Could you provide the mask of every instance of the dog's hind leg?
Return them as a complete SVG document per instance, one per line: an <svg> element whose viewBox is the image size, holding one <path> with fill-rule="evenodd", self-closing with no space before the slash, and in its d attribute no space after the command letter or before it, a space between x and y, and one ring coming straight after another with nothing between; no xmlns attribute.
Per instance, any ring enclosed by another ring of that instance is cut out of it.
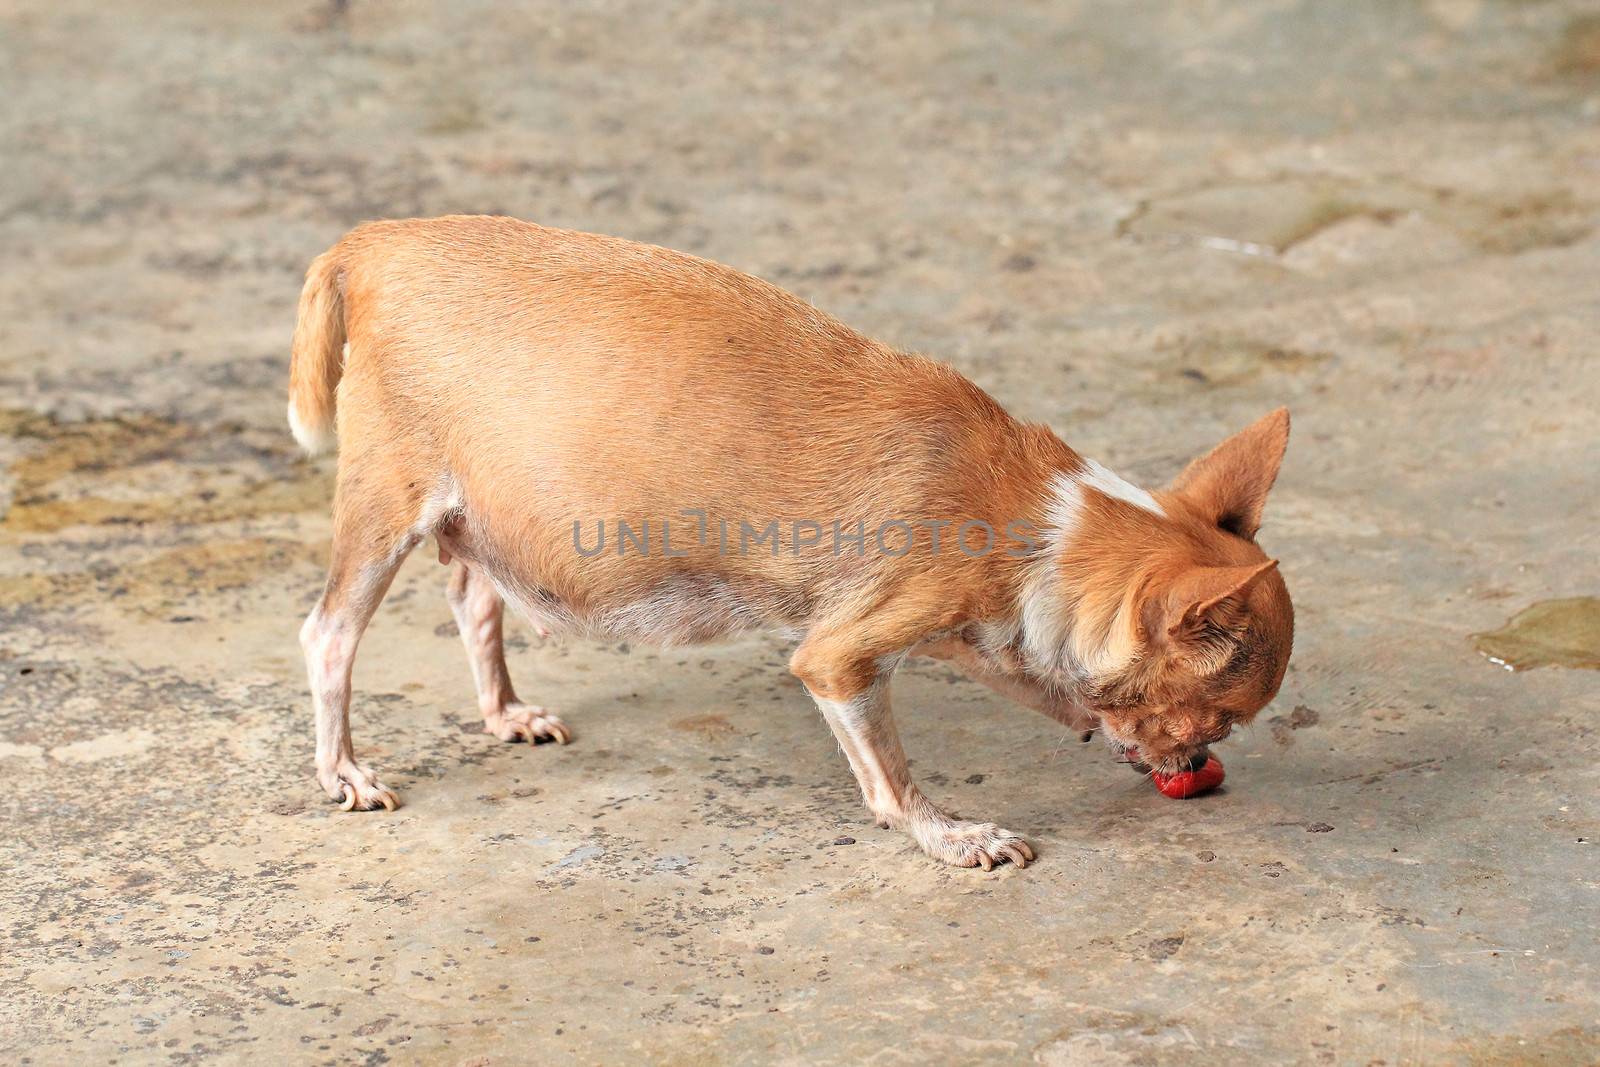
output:
<svg viewBox="0 0 1600 1067"><path fill-rule="evenodd" d="M519 702L512 686L504 655L503 632L504 601L489 579L481 571L458 558L453 561L446 595L470 661L485 731L505 741L528 741L554 740L565 745L572 737L570 729L547 709Z"/></svg>
<svg viewBox="0 0 1600 1067"><path fill-rule="evenodd" d="M347 810L395 809L399 798L354 756L349 721L352 669L358 643L402 562L450 504L447 491L419 492L419 482L391 455L386 455L382 435L372 434L375 444L364 450L347 446L341 453L329 571L324 593L299 632L316 712L316 777L326 792Z"/></svg>

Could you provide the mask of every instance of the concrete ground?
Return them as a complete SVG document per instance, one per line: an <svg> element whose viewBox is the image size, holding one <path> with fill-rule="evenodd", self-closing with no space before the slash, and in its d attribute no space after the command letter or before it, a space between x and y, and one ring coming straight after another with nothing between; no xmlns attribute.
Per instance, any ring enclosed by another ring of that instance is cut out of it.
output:
<svg viewBox="0 0 1600 1067"><path fill-rule="evenodd" d="M0 21L0 861L0 1061L8 1063L1046 1063L1592 1064L1600 1060L1600 690L1591 671L1499 669L1471 641L1534 603L1600 592L1600 14L1585 0L990 4L467 4L73 3L9 0ZM940 867L866 820L844 761L771 639L687 651L547 641L515 626L511 667L525 691L560 709L579 736L571 747L505 745L481 734L436 563L415 555L375 623L357 667L356 743L406 803L397 814L341 815L312 782L310 717L294 633L321 585L332 465L298 459L282 421L287 348L301 272L310 258L361 219L493 211L659 242L714 257L784 284L874 336L949 359L1009 406L1133 477L1159 484L1190 455L1280 403L1294 411L1294 437L1261 541L1280 559L1298 606L1298 648L1283 691L1251 732L1224 745L1226 791L1189 804L1165 800L1107 754L933 666L907 670L897 696L914 769L934 797L1032 836L1040 861L990 874Z"/></svg>

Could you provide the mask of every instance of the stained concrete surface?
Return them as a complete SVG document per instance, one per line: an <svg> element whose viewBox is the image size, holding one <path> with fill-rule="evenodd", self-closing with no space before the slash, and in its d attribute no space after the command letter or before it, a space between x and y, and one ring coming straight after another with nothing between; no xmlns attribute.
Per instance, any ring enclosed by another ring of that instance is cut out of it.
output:
<svg viewBox="0 0 1600 1067"><path fill-rule="evenodd" d="M11 0L0 15L0 510L0 1062L841 1063L859 1062L1585 1064L1600 1061L1595 673L1499 670L1470 643L1534 603L1599 592L1600 16L1577 0L1153 4L451 5L94 4ZM341 815L317 791L295 630L322 580L331 465L297 458L282 423L286 350L300 274L310 257L363 218L495 211L660 242L724 260L787 285L873 335L949 359L1008 405L1131 476L1158 483L1194 452L1281 402L1294 410L1294 441L1261 538L1279 558L1299 606L1296 656L1281 694L1250 733L1221 747L1231 775L1221 795L1177 804L1042 719L926 665L903 674L896 697L916 773L938 799L1032 836L1040 862L993 874L941 868L865 819L843 760L770 639L675 651L547 641L515 625L511 666L525 692L560 709L579 736L571 747L503 745L480 733L436 563L415 556L373 626L357 666L356 744L406 801L397 814Z"/></svg>

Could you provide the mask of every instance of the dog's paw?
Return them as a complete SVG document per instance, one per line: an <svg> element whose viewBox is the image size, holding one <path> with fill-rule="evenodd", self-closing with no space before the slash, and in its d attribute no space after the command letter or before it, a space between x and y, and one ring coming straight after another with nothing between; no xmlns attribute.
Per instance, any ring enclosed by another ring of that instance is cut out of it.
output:
<svg viewBox="0 0 1600 1067"><path fill-rule="evenodd" d="M399 806L399 796L380 782L370 768L351 762L341 764L326 772L319 772L318 778L324 789L345 811L396 810Z"/></svg>
<svg viewBox="0 0 1600 1067"><path fill-rule="evenodd" d="M543 741L553 741L565 745L573 738L572 730L558 717L541 707L513 703L508 705L499 713L485 716L484 731L506 742L524 741L531 744Z"/></svg>
<svg viewBox="0 0 1600 1067"><path fill-rule="evenodd" d="M924 843L925 850L933 857L949 864L965 867L981 866L987 873L996 865L1008 861L1020 869L1036 857L1026 840L992 823L953 823L932 834Z"/></svg>

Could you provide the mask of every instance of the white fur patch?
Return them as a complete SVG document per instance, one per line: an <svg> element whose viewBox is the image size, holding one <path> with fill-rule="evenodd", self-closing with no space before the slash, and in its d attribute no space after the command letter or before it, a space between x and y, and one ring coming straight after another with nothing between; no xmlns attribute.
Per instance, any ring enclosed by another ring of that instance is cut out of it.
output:
<svg viewBox="0 0 1600 1067"><path fill-rule="evenodd" d="M1048 525L1047 536L1049 545L1053 548L1059 548L1077 526L1083 506L1082 492L1079 477L1073 474L1059 473L1051 480L1050 497L1046 505L1045 520Z"/></svg>
<svg viewBox="0 0 1600 1067"><path fill-rule="evenodd" d="M441 476L434 488L424 500L420 509L418 518L411 531L413 536L419 540L435 532L452 514L461 510L465 503L460 488L453 476L447 472Z"/></svg>
<svg viewBox="0 0 1600 1067"><path fill-rule="evenodd" d="M1115 668L1127 659L1128 649L1115 647L1111 637L1119 631L1115 620L1087 620L1079 618L1072 591L1064 589L1057 567L1061 555L1083 518L1085 489L1092 489L1162 517L1165 513L1148 491L1135 486L1094 460L1085 460L1085 469L1071 474L1063 473L1054 477L1045 513L1045 549L1029 564L1023 583L1017 620L1023 653L1036 669L1067 679L1081 679Z"/></svg>
<svg viewBox="0 0 1600 1067"><path fill-rule="evenodd" d="M291 399L287 409L287 420L293 436L296 441L306 453L313 456L322 454L333 449L338 441L333 426L308 427L300 418Z"/></svg>
<svg viewBox="0 0 1600 1067"><path fill-rule="evenodd" d="M1076 665L1063 662L1071 627L1070 606L1061 594L1057 563L1080 520L1083 504L1081 484L1077 475L1061 473L1052 480L1050 499L1045 507L1045 549L1028 565L1020 598L1018 624L1024 655L1039 669L1072 674Z"/></svg>
<svg viewBox="0 0 1600 1067"><path fill-rule="evenodd" d="M1134 485L1096 461L1085 459L1086 468L1075 476L1080 485L1095 489L1108 496L1134 505L1158 516L1164 516L1164 512L1153 496L1146 490Z"/></svg>

